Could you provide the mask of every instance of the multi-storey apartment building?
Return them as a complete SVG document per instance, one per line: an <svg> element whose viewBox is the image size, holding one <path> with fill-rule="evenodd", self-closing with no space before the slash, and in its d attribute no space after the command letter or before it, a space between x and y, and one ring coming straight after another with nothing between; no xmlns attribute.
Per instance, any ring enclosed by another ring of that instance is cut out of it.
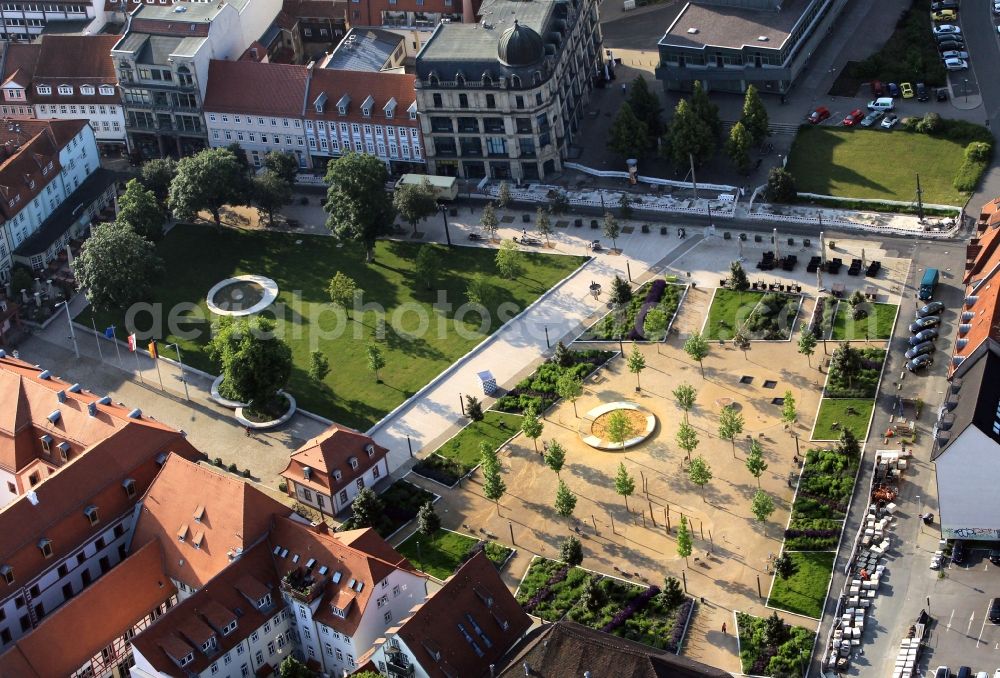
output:
<svg viewBox="0 0 1000 678"><path fill-rule="evenodd" d="M0 282L9 282L12 265L17 261L40 271L73 239L83 236L95 215L114 201L115 174L101 168L94 132L86 120L24 120L8 120L0 129L0 266Z"/></svg>
<svg viewBox="0 0 1000 678"><path fill-rule="evenodd" d="M319 436L309 441L292 454L286 468L281 474L286 482L288 495L328 515L335 515L347 509L360 490L374 485L388 478L387 449L376 444L369 436L348 428L334 425Z"/></svg>
<svg viewBox="0 0 1000 678"><path fill-rule="evenodd" d="M106 3L102 0L69 0L60 3L34 0L5 0L0 6L0 40L28 41L33 40L43 33L47 25L71 22L78 26L82 23L84 26L81 32L96 34L102 30L115 11L112 2Z"/></svg>
<svg viewBox="0 0 1000 678"><path fill-rule="evenodd" d="M118 154L126 149L125 119L110 50L118 40L117 36L107 35L69 36L48 35L31 44L0 43L2 66L3 114L42 119L87 119L93 129L99 149L103 155Z"/></svg>
<svg viewBox="0 0 1000 678"><path fill-rule="evenodd" d="M130 13L126 32L111 51L125 107L126 127L131 147L143 157L183 156L207 147L207 133L201 113L209 76L209 64L212 59L235 60L268 30L281 9L280 0L213 0L209 2L188 2L170 5L140 5Z"/></svg>
<svg viewBox="0 0 1000 678"><path fill-rule="evenodd" d="M303 168L323 169L328 161L349 150L378 156L393 172L422 171L424 156L413 89L414 76L392 72L343 71L323 68L242 61L238 62L212 61L205 111L210 144L215 147L239 143L254 166L261 166L265 153L276 150L294 154Z"/></svg>
<svg viewBox="0 0 1000 678"><path fill-rule="evenodd" d="M416 58L416 92L430 173L475 179L486 176L497 179L540 180L560 171L581 120L595 78L604 72L597 2L593 0L536 0L530 3L513 0L487 0L479 10L483 20L477 24L441 23Z"/></svg>

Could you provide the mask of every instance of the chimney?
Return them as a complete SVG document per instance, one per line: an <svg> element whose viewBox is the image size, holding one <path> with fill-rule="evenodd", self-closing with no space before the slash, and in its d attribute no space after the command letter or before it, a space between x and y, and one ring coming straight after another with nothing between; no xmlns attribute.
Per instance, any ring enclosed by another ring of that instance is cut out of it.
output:
<svg viewBox="0 0 1000 678"><path fill-rule="evenodd" d="M524 675L526 676L530 676L531 674L531 668L527 661L523 661Z"/></svg>
<svg viewBox="0 0 1000 678"><path fill-rule="evenodd" d="M39 504L39 500L36 492L32 490L26 493L26 496L28 500L33 506L37 506Z"/></svg>
<svg viewBox="0 0 1000 678"><path fill-rule="evenodd" d="M490 678L495 678L495 664L490 663L489 668Z"/></svg>

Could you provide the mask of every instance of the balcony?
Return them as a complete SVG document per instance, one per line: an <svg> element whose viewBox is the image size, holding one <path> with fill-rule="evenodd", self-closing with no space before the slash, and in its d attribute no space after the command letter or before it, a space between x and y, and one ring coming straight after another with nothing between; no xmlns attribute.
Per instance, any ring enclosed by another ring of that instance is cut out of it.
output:
<svg viewBox="0 0 1000 678"><path fill-rule="evenodd" d="M411 678L414 674L414 670L413 666L402 652L391 652L386 655L386 671L389 678Z"/></svg>
<svg viewBox="0 0 1000 678"><path fill-rule="evenodd" d="M322 594L326 576L318 576L297 567L284 576L281 581L281 590L299 601L309 604Z"/></svg>

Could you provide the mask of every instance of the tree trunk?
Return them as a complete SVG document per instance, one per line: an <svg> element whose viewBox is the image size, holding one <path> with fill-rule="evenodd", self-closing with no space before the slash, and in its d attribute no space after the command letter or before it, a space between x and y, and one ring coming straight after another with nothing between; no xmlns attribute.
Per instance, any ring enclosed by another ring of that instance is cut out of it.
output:
<svg viewBox="0 0 1000 678"><path fill-rule="evenodd" d="M630 512L630 510L628 504L628 495L623 495L627 511Z"/></svg>
<svg viewBox="0 0 1000 678"><path fill-rule="evenodd" d="M736 459L735 446L735 435L731 440L733 450L733 454L735 460Z"/></svg>
<svg viewBox="0 0 1000 678"><path fill-rule="evenodd" d="M701 376L703 377L703 380L705 376L704 373L704 369L702 360L699 360L699 364L701 372Z"/></svg>
<svg viewBox="0 0 1000 678"><path fill-rule="evenodd" d="M579 416L577 412L577 408L575 398L572 402L574 410L574 416L577 418L579 418Z"/></svg>
<svg viewBox="0 0 1000 678"><path fill-rule="evenodd" d="M532 438L535 452L538 453L537 442L537 438Z"/></svg>
<svg viewBox="0 0 1000 678"><path fill-rule="evenodd" d="M218 208L213 208L211 211L217 229L221 230L221 217L220 212Z"/></svg>
<svg viewBox="0 0 1000 678"><path fill-rule="evenodd" d="M375 259L374 243L372 242L370 243L365 243L366 253L366 263L374 263Z"/></svg>
<svg viewBox="0 0 1000 678"><path fill-rule="evenodd" d="M497 511L497 516L500 517L499 500L498 502L498 498L495 502Z"/></svg>

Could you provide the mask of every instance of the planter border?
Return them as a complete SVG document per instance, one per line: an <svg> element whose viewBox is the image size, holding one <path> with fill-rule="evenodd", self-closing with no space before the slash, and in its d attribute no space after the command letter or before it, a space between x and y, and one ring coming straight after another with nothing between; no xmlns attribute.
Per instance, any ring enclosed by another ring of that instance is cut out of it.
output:
<svg viewBox="0 0 1000 678"><path fill-rule="evenodd" d="M686 298L690 283L673 282L665 281L668 286L683 287L676 308L669 321L662 338L658 340L645 339L641 340L628 340L622 337L622 341L627 341L632 344L651 345L665 342ZM617 342L618 338L606 339L583 339L583 337L615 310L611 309L607 311L594 321L585 327L570 344L595 345ZM661 274L655 274L652 278L642 283L637 284L633 290L634 293L653 283Z"/></svg>
<svg viewBox="0 0 1000 678"><path fill-rule="evenodd" d="M295 398L290 394L280 390L278 394L284 396L287 401L289 406L285 413L278 418L267 422L252 422L244 416L244 412L245 406L238 407L235 412L235 419L242 425L249 429L256 430L266 430L274 428L283 424L290 420L296 411L297 405Z"/></svg>

